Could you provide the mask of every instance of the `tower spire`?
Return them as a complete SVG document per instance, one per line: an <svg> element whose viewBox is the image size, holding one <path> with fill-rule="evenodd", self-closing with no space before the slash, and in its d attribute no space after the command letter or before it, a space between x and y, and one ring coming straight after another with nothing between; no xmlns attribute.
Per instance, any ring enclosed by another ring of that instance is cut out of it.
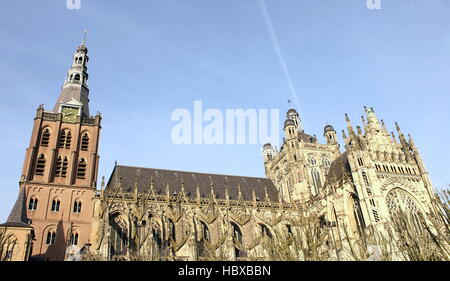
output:
<svg viewBox="0 0 450 281"><path fill-rule="evenodd" d="M85 116L89 116L89 94L87 64L89 60L88 53L88 49L86 46L86 36L87 32L85 29L82 43L76 50L73 56L72 64L67 72L67 76L62 87L59 97L53 109L53 112L65 114L63 108L68 107L78 109L78 115Z"/></svg>

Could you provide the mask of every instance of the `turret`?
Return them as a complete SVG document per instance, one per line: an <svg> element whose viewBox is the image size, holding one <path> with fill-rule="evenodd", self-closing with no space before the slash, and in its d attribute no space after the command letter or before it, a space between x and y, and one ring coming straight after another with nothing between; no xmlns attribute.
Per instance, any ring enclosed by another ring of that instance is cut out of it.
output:
<svg viewBox="0 0 450 281"><path fill-rule="evenodd" d="M271 161L275 155L275 152L271 144L270 143L266 143L263 147L264 161L266 163Z"/></svg>
<svg viewBox="0 0 450 281"><path fill-rule="evenodd" d="M295 126L296 130L301 131L303 131L302 127L301 120L298 113L295 109L290 109L287 111L286 118L287 119L289 119L293 121Z"/></svg>
<svg viewBox="0 0 450 281"><path fill-rule="evenodd" d="M285 137L286 140L291 140L296 138L297 134L297 129L295 121L291 119L286 119L284 123L284 127Z"/></svg>
<svg viewBox="0 0 450 281"><path fill-rule="evenodd" d="M326 140L327 144L336 144L337 142L337 136L336 132L333 127L332 125L327 124L324 128L324 136Z"/></svg>

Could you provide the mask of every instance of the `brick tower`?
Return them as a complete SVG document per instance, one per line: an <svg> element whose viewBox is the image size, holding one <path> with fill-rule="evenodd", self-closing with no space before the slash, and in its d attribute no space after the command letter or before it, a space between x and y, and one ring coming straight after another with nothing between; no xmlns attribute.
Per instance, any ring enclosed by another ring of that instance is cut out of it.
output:
<svg viewBox="0 0 450 281"><path fill-rule="evenodd" d="M99 158L98 152L101 118L100 114L89 116L89 95L87 65L89 58L84 39L82 44L78 47L73 57L72 65L68 72L59 97L52 111L46 111L43 105L39 106L36 113L30 143L26 151L21 178L19 183L21 191L25 196L26 220L34 227L34 241L32 247L32 256L49 260L62 260L66 258L66 250L69 246L76 251L88 245L91 238L92 199L95 193Z"/></svg>

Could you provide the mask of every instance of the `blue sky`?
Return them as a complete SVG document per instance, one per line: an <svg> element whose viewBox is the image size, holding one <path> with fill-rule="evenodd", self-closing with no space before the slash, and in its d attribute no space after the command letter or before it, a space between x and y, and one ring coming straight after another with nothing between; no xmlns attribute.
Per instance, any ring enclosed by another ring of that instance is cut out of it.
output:
<svg viewBox="0 0 450 281"><path fill-rule="evenodd" d="M83 28L88 30L91 113L99 111L103 114L103 127L101 137L101 162L99 176L109 177L115 161L127 165L254 176L264 176L260 145L173 145L169 134L175 123L170 120L171 113L178 108L192 109L194 100L202 100L204 108L232 109L237 108L279 108L282 115L288 108L287 100L292 98L293 90L297 93L298 107L307 132L318 135L321 142L324 124L331 123L339 133L345 127L344 113L348 113L354 125L358 124L365 105L374 107L379 118L384 118L390 130L394 130L394 121L398 121L404 133L412 133L436 188L450 182L448 163L450 156L449 104L450 100L450 2L446 0L381 0L382 10L366 9L366 0L313 0L266 0L266 6L282 57L278 54L257 0L199 0L117 1L81 0L81 10L68 10L64 0L3 0L0 12L0 115L3 133L0 142L3 152L0 168L0 222L5 220L17 196L19 178L25 151L28 144L36 108L43 103L48 110L52 108L71 62L72 54L81 41ZM287 74L292 82L289 86Z"/></svg>

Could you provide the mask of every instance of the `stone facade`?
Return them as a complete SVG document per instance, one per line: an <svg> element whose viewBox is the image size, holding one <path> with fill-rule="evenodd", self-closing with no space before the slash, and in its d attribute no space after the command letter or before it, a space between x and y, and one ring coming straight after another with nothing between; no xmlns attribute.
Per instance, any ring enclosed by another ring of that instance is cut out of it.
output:
<svg viewBox="0 0 450 281"><path fill-rule="evenodd" d="M84 43L77 49L54 110L46 111L42 105L37 109L30 144L27 149L21 178L19 199L12 213L23 212L16 220L33 229L34 241L31 252L32 257L50 260L68 259L67 250L71 245L71 252L81 253L88 250L104 259L129 259L132 254L156 260L162 256L186 260L219 259L266 259L270 256L264 243L280 232L288 236L300 229L296 223L301 210L305 210L328 227L345 226L349 231L351 237L356 238L367 228L381 231L399 207L414 212L429 213L434 192L428 173L411 136L407 140L397 124L398 138L388 132L383 121L379 122L372 108L365 108L366 118L362 117L363 128L357 126L355 131L346 115L348 133L342 132L345 142L345 151L341 152L336 132L330 124L324 127L325 143L319 143L318 138L304 132L298 113L292 108L287 113L284 128L285 137L279 151L270 144L264 144L264 167L267 178L258 178L173 171L116 165L107 185L103 180L100 191L96 189L99 156L98 152L101 115L89 116L89 96L87 67L88 51ZM339 231L334 231L333 240L339 240Z"/></svg>

